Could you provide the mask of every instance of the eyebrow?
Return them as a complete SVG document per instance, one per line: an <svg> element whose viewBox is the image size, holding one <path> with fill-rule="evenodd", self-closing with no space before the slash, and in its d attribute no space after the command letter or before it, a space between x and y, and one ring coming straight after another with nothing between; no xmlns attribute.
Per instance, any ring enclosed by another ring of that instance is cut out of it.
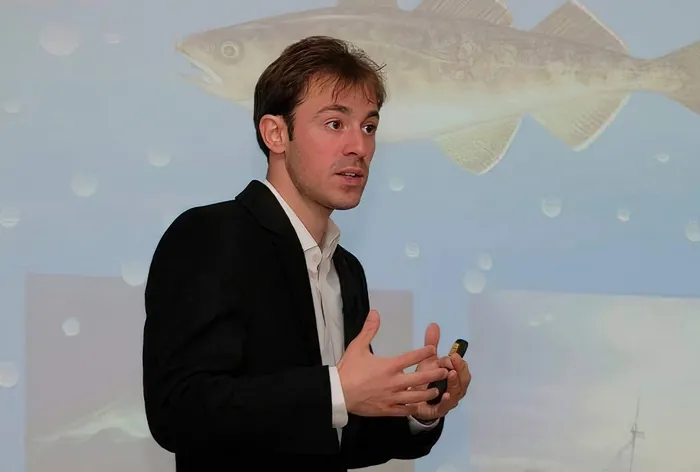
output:
<svg viewBox="0 0 700 472"><path fill-rule="evenodd" d="M333 104L334 105L329 105L322 108L316 113L316 117L317 116L328 111L336 111L342 113L346 115L350 115L352 110L348 107L343 105ZM369 112L365 118L365 119L373 117L379 118L379 111L375 109Z"/></svg>

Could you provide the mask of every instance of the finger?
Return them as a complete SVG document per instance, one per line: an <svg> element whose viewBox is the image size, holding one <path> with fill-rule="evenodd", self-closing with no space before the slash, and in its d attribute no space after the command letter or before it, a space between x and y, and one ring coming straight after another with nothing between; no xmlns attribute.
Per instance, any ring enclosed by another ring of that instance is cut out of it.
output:
<svg viewBox="0 0 700 472"><path fill-rule="evenodd" d="M392 402L404 405L420 403L426 402L435 398L439 395L439 391L436 387L431 389L421 390L406 390L398 392L391 398Z"/></svg>
<svg viewBox="0 0 700 472"><path fill-rule="evenodd" d="M425 346L419 349L402 354L395 358L396 360L396 368L402 370L415 365L433 356L435 356L437 351L435 346L429 345L430 346Z"/></svg>
<svg viewBox="0 0 700 472"><path fill-rule="evenodd" d="M452 357L446 356L440 359L439 360L438 365L441 367L446 368L450 370L455 370L455 366L451 358Z"/></svg>
<svg viewBox="0 0 700 472"><path fill-rule="evenodd" d="M451 396L449 392L445 392L442 397L440 402L435 406L437 410L436 416L444 416L455 406L451 404Z"/></svg>
<svg viewBox="0 0 700 472"><path fill-rule="evenodd" d="M463 369L466 365L466 361L456 353L454 353L449 356L456 370L458 370Z"/></svg>
<svg viewBox="0 0 700 472"><path fill-rule="evenodd" d="M424 345L428 346L429 345L435 346L437 349L440 338L440 330L439 325L435 323L432 323L426 328L424 340Z"/></svg>
<svg viewBox="0 0 700 472"><path fill-rule="evenodd" d="M375 310L370 310L367 316L362 329L358 335L353 342L358 341L363 347L367 346L368 347L373 339L376 335L379 329L380 325L380 320L379 313Z"/></svg>
<svg viewBox="0 0 700 472"><path fill-rule="evenodd" d="M405 417L410 416L410 407L402 404L398 404L390 407L385 410L382 414L382 416Z"/></svg>
<svg viewBox="0 0 700 472"><path fill-rule="evenodd" d="M452 407L450 405L450 401L451 397L449 393L445 392L442 396L439 403L432 405L427 403L419 404L420 412L420 417L427 419L437 419L446 415Z"/></svg>
<svg viewBox="0 0 700 472"><path fill-rule="evenodd" d="M440 368L444 368L444 366L441 366L438 359L434 356L426 360L422 361L417 365L415 370L418 371L432 370Z"/></svg>
<svg viewBox="0 0 700 472"><path fill-rule="evenodd" d="M465 392L470 383L471 379L471 374L469 370L468 363L460 358L456 363L456 370L459 375L459 381L462 388Z"/></svg>
<svg viewBox="0 0 700 472"><path fill-rule="evenodd" d="M448 373L447 379L447 391L452 392L458 399L461 392L462 387L461 387L459 374L453 370Z"/></svg>
<svg viewBox="0 0 700 472"><path fill-rule="evenodd" d="M443 368L437 368L439 369L424 370L415 372L399 374L393 382L393 387L397 390L405 390L411 387L417 387L425 385L431 382L441 380L448 377L448 370Z"/></svg>

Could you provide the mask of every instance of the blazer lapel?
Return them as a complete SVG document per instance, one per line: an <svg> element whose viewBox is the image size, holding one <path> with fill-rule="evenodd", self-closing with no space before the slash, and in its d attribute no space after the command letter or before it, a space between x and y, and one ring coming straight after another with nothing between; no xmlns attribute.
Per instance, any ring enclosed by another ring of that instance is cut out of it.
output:
<svg viewBox="0 0 700 472"><path fill-rule="evenodd" d="M351 271L344 254L344 250L339 245L333 257L334 265L340 282L343 307L344 339L344 347L347 348L349 344L359 333L361 326L358 326L358 320L362 319L359 312L360 303L360 289L357 276Z"/></svg>
<svg viewBox="0 0 700 472"><path fill-rule="evenodd" d="M339 246L334 255L333 259L341 287L341 296L343 304L344 334L345 349L359 333L364 322L362 298L361 296L363 288L361 275L354 272L348 263L344 249ZM341 441L341 450L345 452L354 450L359 426L359 417L349 413L347 423L343 430Z"/></svg>
<svg viewBox="0 0 700 472"><path fill-rule="evenodd" d="M312 295L304 253L298 237L289 219L275 197L263 183L258 181L253 181L236 197L260 223L272 233L271 238L276 254L276 259L279 263L285 276L291 298L289 306L291 314L296 316L300 324L303 344L308 356L310 365L320 365L322 361L321 357Z"/></svg>
<svg viewBox="0 0 700 472"><path fill-rule="evenodd" d="M290 307L290 311L297 316L300 323L303 342L311 365L320 365L322 362L312 295L304 253L295 232L294 239L278 235L273 239L279 262L288 282L288 287L293 298Z"/></svg>

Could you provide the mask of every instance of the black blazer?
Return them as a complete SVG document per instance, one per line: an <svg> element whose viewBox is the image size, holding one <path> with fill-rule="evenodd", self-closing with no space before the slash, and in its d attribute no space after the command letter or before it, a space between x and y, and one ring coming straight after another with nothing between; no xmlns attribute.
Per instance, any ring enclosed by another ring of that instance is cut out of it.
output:
<svg viewBox="0 0 700 472"><path fill-rule="evenodd" d="M154 253L145 291L146 317L143 344L143 387L146 413L152 436L160 446L175 454L177 472L294 469L334 472L384 463L392 459L414 459L427 455L442 433L444 418L434 430L411 435L406 418L369 418L350 415L340 443L332 426L331 397L328 368L322 366L313 305L304 254L294 229L272 192L260 181L253 181L233 200L190 209L181 214L165 232ZM370 308L365 274L359 261L339 244L333 258L341 284L346 347L359 332Z"/></svg>

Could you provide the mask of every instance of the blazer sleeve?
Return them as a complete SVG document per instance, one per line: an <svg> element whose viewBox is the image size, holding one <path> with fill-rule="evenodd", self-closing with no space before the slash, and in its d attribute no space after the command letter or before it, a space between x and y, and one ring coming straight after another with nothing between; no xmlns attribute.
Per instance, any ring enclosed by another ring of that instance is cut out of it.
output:
<svg viewBox="0 0 700 472"><path fill-rule="evenodd" d="M400 459L407 460L420 458L428 455L441 436L446 418L441 418L436 426L430 430L414 434L410 429L408 418L402 417L358 417L359 427L357 433L357 440L354 445L354 450L349 453L349 468L355 469L384 463L392 459ZM362 325L370 309L369 294L366 276L360 262L351 254L347 252L354 273L360 282L361 298L360 319L357 324Z"/></svg>
<svg viewBox="0 0 700 472"><path fill-rule="evenodd" d="M421 458L428 455L440 437L444 426L445 418L441 418L438 424L431 430L414 434L410 431L407 418L401 417L364 417L359 420L360 425L357 432L357 437L353 450L349 452L349 468L354 469L367 467L385 463L393 459L408 460Z"/></svg>
<svg viewBox="0 0 700 472"><path fill-rule="evenodd" d="M147 420L153 437L161 447L173 453L216 441L233 444L251 435L260 435L273 440L300 433L293 425L306 424L304 430L326 430L333 425L328 367L314 366L246 378L236 373L241 363L247 313L242 313L237 282L246 272L236 267L241 249L236 247L231 234L221 230L215 220L197 209L190 209L178 217L163 235L153 255L145 292L146 317L143 335L143 390Z"/></svg>

